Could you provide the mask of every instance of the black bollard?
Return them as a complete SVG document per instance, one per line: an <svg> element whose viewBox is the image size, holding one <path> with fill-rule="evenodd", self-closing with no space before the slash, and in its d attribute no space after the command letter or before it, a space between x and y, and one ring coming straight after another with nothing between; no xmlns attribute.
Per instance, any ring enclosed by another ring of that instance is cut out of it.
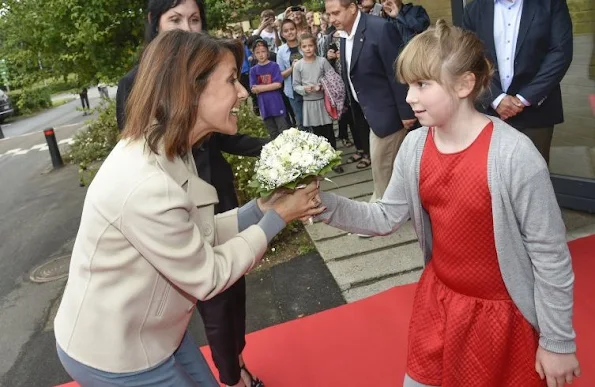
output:
<svg viewBox="0 0 595 387"><path fill-rule="evenodd" d="M52 162L54 168L59 168L63 166L63 161L61 157L58 145L55 137L54 128L50 128L45 130L44 129L44 133L49 150Z"/></svg>

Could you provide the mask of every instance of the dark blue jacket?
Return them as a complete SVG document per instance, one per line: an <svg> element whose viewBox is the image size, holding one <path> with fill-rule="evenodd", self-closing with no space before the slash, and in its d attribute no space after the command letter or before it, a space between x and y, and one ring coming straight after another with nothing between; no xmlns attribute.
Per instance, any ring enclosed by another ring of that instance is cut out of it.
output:
<svg viewBox="0 0 595 387"><path fill-rule="evenodd" d="M396 18L387 17L387 20L392 23L398 30L401 35L404 44L408 43L414 36L426 30L430 24L430 19L425 9L421 6L408 3L402 5Z"/></svg>
<svg viewBox="0 0 595 387"><path fill-rule="evenodd" d="M560 84L571 63L573 54L573 45L572 24L566 0L524 0L514 60L514 78L506 94L513 95L519 94L532 104L519 114L506 122L517 129L547 127L563 122L563 109ZM496 70L488 92L481 102L481 106L486 113L498 116L490 104L502 93L497 61L493 30L494 18L494 0L475 0L465 7L463 24L465 28L475 32L485 44L488 54Z"/></svg>
<svg viewBox="0 0 595 387"><path fill-rule="evenodd" d="M392 24L379 17L361 13L361 18L355 33L350 72L347 71L347 66L345 58L345 39L341 39L340 53L341 51L342 76L351 99L347 77L349 73L355 89L360 104L372 131L379 137L383 138L394 133L403 128L402 120L416 118L411 108L406 102L407 86L397 82L395 78L394 64L402 44L402 39L397 30Z"/></svg>

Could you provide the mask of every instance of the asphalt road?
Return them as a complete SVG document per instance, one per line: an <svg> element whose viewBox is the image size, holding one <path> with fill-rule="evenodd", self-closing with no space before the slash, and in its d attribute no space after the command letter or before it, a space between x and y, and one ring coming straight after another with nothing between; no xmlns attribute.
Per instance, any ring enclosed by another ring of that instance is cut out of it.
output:
<svg viewBox="0 0 595 387"><path fill-rule="evenodd" d="M49 127L59 127L67 125L77 124L87 118L82 116L81 104L78 95L73 94L74 100L68 103L53 109L48 110L29 118L8 123L2 125L2 130L6 138L18 136L41 131ZM99 94L96 88L91 88L88 93L89 101L91 108L97 107L100 101ZM115 98L117 88L109 88L109 96Z"/></svg>
<svg viewBox="0 0 595 387"><path fill-rule="evenodd" d="M0 141L0 277L0 385L8 387L25 386L36 386L44 384L22 384L16 379L7 380L7 374L21 356L27 355L24 349L28 344L31 353L37 348L43 348L29 341L33 336L46 331L46 324L53 301L59 296L65 281L36 284L29 280L31 270L53 257L70 254L71 244L77 232L84 197L86 189L79 187L77 166L69 166L54 171L41 129L54 126L57 139L63 152L69 140L85 123L90 117L77 110L74 101L34 117L21 120L12 125L2 126L6 138ZM47 357L36 357L37 363L31 364L31 369L36 369ZM55 376L63 380L68 380L67 375L60 375Z"/></svg>

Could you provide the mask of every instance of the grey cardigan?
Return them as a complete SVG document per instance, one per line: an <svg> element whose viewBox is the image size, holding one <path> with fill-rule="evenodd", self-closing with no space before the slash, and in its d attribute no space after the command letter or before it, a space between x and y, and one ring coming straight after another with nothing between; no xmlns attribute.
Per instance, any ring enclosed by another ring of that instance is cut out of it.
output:
<svg viewBox="0 0 595 387"><path fill-rule="evenodd" d="M574 276L567 244L565 228L552 186L547 165L529 139L518 131L497 118L489 117L495 124L488 155L488 182L491 195L496 248L501 273L509 294L523 315L540 333L540 346L549 351L559 353L572 353L576 352L575 335L572 324ZM350 232L371 235L386 235L392 233L411 217L427 265L432 255L432 229L429 216L421 204L419 190L420 163L429 128L424 127L408 134L399 151L395 162L391 179L383 198L377 203L358 202L330 193L321 193L322 203L328 210L319 218L327 224Z"/></svg>

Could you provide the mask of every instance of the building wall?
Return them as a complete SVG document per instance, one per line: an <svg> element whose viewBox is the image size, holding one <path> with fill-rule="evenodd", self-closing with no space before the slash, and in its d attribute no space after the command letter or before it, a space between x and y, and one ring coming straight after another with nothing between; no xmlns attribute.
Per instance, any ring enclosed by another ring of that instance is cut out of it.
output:
<svg viewBox="0 0 595 387"><path fill-rule="evenodd" d="M591 0L567 0L567 2L571 15L573 21L574 33L578 34L595 33L595 1ZM452 21L451 4L451 0L412 0L414 4L422 5L427 11L433 23L439 18L443 18L448 21Z"/></svg>

